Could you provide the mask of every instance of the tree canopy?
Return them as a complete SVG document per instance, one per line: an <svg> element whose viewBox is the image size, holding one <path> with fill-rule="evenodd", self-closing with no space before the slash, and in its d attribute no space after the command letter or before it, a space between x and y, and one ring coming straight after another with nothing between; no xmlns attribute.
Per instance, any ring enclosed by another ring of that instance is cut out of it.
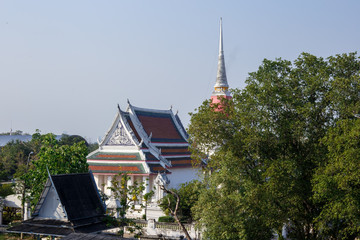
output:
<svg viewBox="0 0 360 240"><path fill-rule="evenodd" d="M36 130L36 133L33 134L30 141L25 141L15 140L9 142L4 146L0 148L0 180L9 180L14 178L18 178L23 175L28 167L27 165L33 161L38 159L37 155L40 151L45 139L46 135L41 134L39 130ZM66 145L70 146L76 143L84 142L89 152L90 152L98 148L98 143L87 143L83 137L76 135L70 135L62 134L60 139L56 141L58 146ZM22 133L22 131L18 130L16 132Z"/></svg>
<svg viewBox="0 0 360 240"><path fill-rule="evenodd" d="M208 156L208 174L203 182L208 186L202 190L196 206L196 218L204 228L206 237L210 239L271 239L275 233L281 236L282 228L286 226L288 237L298 239L327 239L331 237L340 239L359 235L360 225L359 217L360 203L358 172L360 143L359 130L360 119L355 117L360 111L360 62L356 52L333 56L325 59L304 52L293 62L281 59L271 60L265 59L257 71L250 73L243 90L236 89L232 91L233 96L232 100L222 99L222 111L216 111L217 107L206 100L192 115L189 133L195 155L199 159Z"/></svg>
<svg viewBox="0 0 360 240"><path fill-rule="evenodd" d="M191 208L195 205L198 200L200 189L204 186L197 180L193 180L193 181L181 184L179 189L169 189L178 195L180 199L178 214L179 217L182 222L190 222L190 223L194 220L194 216ZM173 210L175 209L176 201L175 196L171 194L167 194L166 196L161 199L159 205L166 214L170 209Z"/></svg>
<svg viewBox="0 0 360 240"><path fill-rule="evenodd" d="M16 141L12 141L7 144L0 149L0 180L7 180L14 175L21 175L22 170L26 164L28 159L29 155L32 151L31 145L29 143L25 143L18 140Z"/></svg>

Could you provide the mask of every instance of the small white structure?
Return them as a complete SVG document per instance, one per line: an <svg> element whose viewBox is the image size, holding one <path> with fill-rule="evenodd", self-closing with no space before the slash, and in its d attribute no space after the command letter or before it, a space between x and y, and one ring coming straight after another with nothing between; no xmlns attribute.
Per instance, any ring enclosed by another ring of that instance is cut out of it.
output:
<svg viewBox="0 0 360 240"><path fill-rule="evenodd" d="M140 108L132 105L128 101L128 106L126 111L122 111L119 107L113 123L101 142L99 142L99 149L91 153L87 157L87 162L91 171L92 171L98 188L110 197L112 192L107 188L110 187L113 176L121 172L125 172L132 178L128 184L134 184L135 181L140 182L144 182L146 186L144 193L145 194L153 190L155 193L148 206L147 212L148 218L157 218L163 214L156 203L163 197L163 191L155 181L159 172L169 180L167 184L169 188L178 188L180 184L193 180L198 178L198 169L193 167L193 162L189 149L188 136L177 114L174 114L171 109L167 110L160 110ZM140 217L145 213L141 212L135 217Z"/></svg>
<svg viewBox="0 0 360 240"><path fill-rule="evenodd" d="M9 195L4 199L0 197L0 225L4 224L3 223L3 208L6 207L20 209L22 208L21 204L21 200L20 199L21 195L19 194L11 194L13 195Z"/></svg>

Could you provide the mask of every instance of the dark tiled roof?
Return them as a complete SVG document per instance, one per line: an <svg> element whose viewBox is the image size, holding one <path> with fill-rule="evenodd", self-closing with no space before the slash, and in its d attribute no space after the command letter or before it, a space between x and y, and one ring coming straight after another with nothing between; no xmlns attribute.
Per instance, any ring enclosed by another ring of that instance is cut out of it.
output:
<svg viewBox="0 0 360 240"><path fill-rule="evenodd" d="M120 240L125 239L117 236L113 236L104 234L89 234L77 233L73 233L61 239L64 240Z"/></svg>
<svg viewBox="0 0 360 240"><path fill-rule="evenodd" d="M73 233L74 231L69 222L62 221L56 220L35 220L31 219L23 222L19 225L17 225L6 230L9 232L30 233L47 235L60 236L64 236Z"/></svg>
<svg viewBox="0 0 360 240"><path fill-rule="evenodd" d="M77 225L67 221L44 219L37 220L32 219L25 221L20 224L6 230L9 232L25 233L34 234L38 234L56 236L65 236L75 232L78 233L90 233L99 232L108 228L104 222L100 219L96 222L88 222L82 225Z"/></svg>
<svg viewBox="0 0 360 240"><path fill-rule="evenodd" d="M52 179L61 202L65 209L67 214L70 221L78 219L94 217L105 214L105 210L93 182L92 176L88 172L83 174L72 174L56 175L52 176Z"/></svg>
<svg viewBox="0 0 360 240"><path fill-rule="evenodd" d="M145 156L146 160L157 161L159 161L154 155L149 152L145 152Z"/></svg>

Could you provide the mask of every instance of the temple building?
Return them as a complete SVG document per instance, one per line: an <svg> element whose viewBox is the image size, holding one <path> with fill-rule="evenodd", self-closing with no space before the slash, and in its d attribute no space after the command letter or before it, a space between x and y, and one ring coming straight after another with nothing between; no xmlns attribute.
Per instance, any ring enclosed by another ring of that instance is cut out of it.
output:
<svg viewBox="0 0 360 240"><path fill-rule="evenodd" d="M155 193L151 201L150 209L147 209L147 214L153 218L163 215L157 205L157 201L163 197L163 192L158 184L160 180L170 188L177 188L181 184L192 180L198 178L198 170L192 166L191 154L189 150L188 136L182 124L178 115L173 113L172 109L166 110L160 110L140 108L133 106L128 100L128 106L126 111L121 110L119 106L113 123L107 133L99 144L99 148L87 156L87 160L89 167L93 174L98 188L110 197L111 195L110 187L113 176L121 172L127 172L131 179L127 184L134 184L134 182L144 182L145 186L144 194L153 190ZM114 204L109 201L109 205Z"/></svg>
<svg viewBox="0 0 360 240"><path fill-rule="evenodd" d="M189 149L188 135L177 114L173 113L172 109L166 110L147 109L133 106L128 100L127 110L123 111L118 107L115 119L110 128L103 138L99 143L99 148L87 156L87 162L94 176L97 187L106 195L112 196L110 188L113 176L121 172L126 172L130 177L128 184L143 182L145 186L144 194L153 191L155 193L147 210L148 218L152 218L156 219L163 214L157 203L164 195L163 191L160 186L165 185L169 188L177 188L183 183L199 178L199 169L194 166ZM220 32L219 55L217 75L214 91L211 97L212 103L220 103L222 97L231 99L226 76L223 46L222 23L220 20ZM116 208L116 199L111 199L107 202L108 208ZM139 215L133 217L140 217L143 212L139 212Z"/></svg>
<svg viewBox="0 0 360 240"><path fill-rule="evenodd" d="M227 80L226 72L224 55L223 46L223 39L222 24L222 20L220 17L220 31L219 50L218 65L216 82L214 88L214 90L211 97L211 102L215 104L219 104L221 102L221 98L231 99L232 98L229 91L229 86Z"/></svg>

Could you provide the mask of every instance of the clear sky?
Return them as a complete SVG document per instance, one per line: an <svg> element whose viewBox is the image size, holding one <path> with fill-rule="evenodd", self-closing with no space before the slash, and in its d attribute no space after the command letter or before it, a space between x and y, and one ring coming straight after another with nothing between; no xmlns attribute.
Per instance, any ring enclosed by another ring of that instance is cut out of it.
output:
<svg viewBox="0 0 360 240"><path fill-rule="evenodd" d="M231 88L243 88L249 72L256 71L264 58L273 59L280 57L292 61L303 51L323 57L360 50L360 1L306 0L296 1L282 0L223 1L201 0L159 0L129 1L114 0L92 1L88 0L34 1L0 0L0 133L18 129L31 134L37 129L58 134L66 133L82 135L92 142L102 137L111 125L117 110L117 103L125 111L128 98L134 106L148 108L177 110L185 126L189 125L189 114L210 96L215 85L218 52L219 18L223 17L224 50L228 81Z"/></svg>

